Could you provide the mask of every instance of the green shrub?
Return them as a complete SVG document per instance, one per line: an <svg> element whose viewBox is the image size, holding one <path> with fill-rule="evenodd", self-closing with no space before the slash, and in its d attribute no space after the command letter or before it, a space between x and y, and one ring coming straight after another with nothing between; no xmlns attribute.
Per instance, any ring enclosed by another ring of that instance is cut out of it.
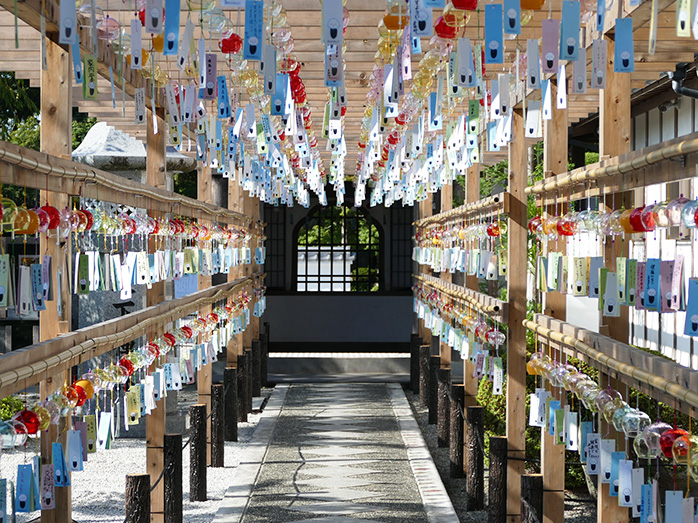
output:
<svg viewBox="0 0 698 523"><path fill-rule="evenodd" d="M16 397L9 396L0 400L0 418L2 421L6 421L10 419L18 412L24 409L24 404L22 400Z"/></svg>

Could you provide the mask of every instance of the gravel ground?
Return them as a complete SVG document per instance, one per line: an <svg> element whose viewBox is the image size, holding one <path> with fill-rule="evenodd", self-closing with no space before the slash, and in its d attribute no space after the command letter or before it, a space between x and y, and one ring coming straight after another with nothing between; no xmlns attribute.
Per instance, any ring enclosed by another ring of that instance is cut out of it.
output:
<svg viewBox="0 0 698 523"><path fill-rule="evenodd" d="M80 523L122 523L124 519L124 504L125 478L127 474L144 473L146 468L146 447L144 439L116 439L111 449L90 454L82 472L73 472L72 478L73 519ZM184 520L188 523L208 523L212 521L236 468L244 456L247 445L261 416L257 413L248 415L248 423L239 423L239 442L225 442L225 468L207 468L208 502L189 502L189 446L183 451L183 501ZM24 449L17 449L12 452L2 452L0 463L0 477L10 477L14 480L18 463L30 463L34 454L34 444L31 440ZM195 388L191 391L183 391L180 395L179 407L186 410L195 398ZM26 514L18 514L17 523L26 523L38 516L38 512ZM265 389L262 395L269 396L272 389Z"/></svg>
<svg viewBox="0 0 698 523"><path fill-rule="evenodd" d="M450 478L450 461L448 448L437 448L437 425L428 425L428 409L419 405L419 395L415 395L406 387L405 392L437 468L459 518L462 523L487 523L487 511L467 511L465 507L467 503L466 486L466 478ZM596 519L596 501L591 502L588 492L581 492L565 491L565 523L594 523ZM487 505L488 471L485 469L485 505Z"/></svg>

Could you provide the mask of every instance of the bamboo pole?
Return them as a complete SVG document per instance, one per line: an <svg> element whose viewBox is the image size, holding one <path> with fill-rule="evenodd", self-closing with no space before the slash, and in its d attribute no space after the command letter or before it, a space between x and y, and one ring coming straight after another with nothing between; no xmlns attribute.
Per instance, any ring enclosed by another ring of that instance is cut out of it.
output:
<svg viewBox="0 0 698 523"><path fill-rule="evenodd" d="M624 363L608 355L573 337L552 330L530 320L523 320L523 326L549 339L564 345L571 347L608 368L621 374L645 383L672 396L676 399L698 408L698 393L670 381L662 377L629 364Z"/></svg>

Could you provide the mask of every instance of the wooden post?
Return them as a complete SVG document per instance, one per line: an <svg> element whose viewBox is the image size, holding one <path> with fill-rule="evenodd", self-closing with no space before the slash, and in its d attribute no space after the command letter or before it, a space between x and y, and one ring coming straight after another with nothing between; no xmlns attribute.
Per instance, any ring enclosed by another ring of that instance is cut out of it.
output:
<svg viewBox="0 0 698 523"><path fill-rule="evenodd" d="M70 53L47 37L46 41L46 56L47 68L41 71L41 88L40 92L41 114L40 137L41 151L60 157L70 158L72 150L72 83L71 58ZM39 312L40 340L45 341L71 330L72 315L70 295L64 285L62 296L55 293L54 300L45 302L46 310ZM72 523L71 487L55 487L55 510L41 510L41 521L45 523ZM69 277L62 262L67 244L59 245L55 235L49 238L45 235L40 235L39 253L52 256L51 279L55 288L60 268L64 278ZM60 427L52 424L41 435L41 454L42 464L52 464L52 442L59 441L66 445L65 420ZM66 373L61 372L41 382L40 387L41 398L46 398L67 380ZM60 210L66 208L68 201L67 194L41 192L42 200ZM58 312L58 304L62 301L62 316Z"/></svg>
<svg viewBox="0 0 698 523"><path fill-rule="evenodd" d="M151 479L155 483L159 477L165 465L164 446L164 440L166 428L166 400L162 399L156 403L156 408L145 418L146 428L146 469ZM165 511L164 501L165 489L164 482L160 481L157 485L150 485L155 488L150 493L150 507L153 523L159 523L164 521L165 517L164 513Z"/></svg>
<svg viewBox="0 0 698 523"><path fill-rule="evenodd" d="M146 183L154 187L166 188L166 163L167 127L164 120L164 111L160 108L155 115L159 132L155 132L152 109L148 109L146 119L146 136L147 146L146 169ZM164 445L164 440L166 429L166 402L163 398L157 404L156 408L146 419L146 455L147 471L152 481L156 482L165 466ZM160 523L165 521L165 481L161 481L151 486L152 490L150 494L151 512L152 523ZM146 306L150 307L164 302L166 298L165 291L165 282L161 281L153 284L151 288L146 290ZM162 334L161 328L154 334Z"/></svg>
<svg viewBox="0 0 698 523"><path fill-rule="evenodd" d="M226 350L226 363L228 367L233 367L237 365L238 357L242 352L242 340L241 335L233 335L231 340L228 344Z"/></svg>
<svg viewBox="0 0 698 523"><path fill-rule="evenodd" d="M429 361L429 378L428 386L429 390L428 399L428 424L436 424L438 420L438 372L440 368L440 356L436 355L431 355Z"/></svg>
<svg viewBox="0 0 698 523"><path fill-rule="evenodd" d="M453 207L453 187L450 182L441 188L440 203L440 212L445 212L451 210ZM439 353L441 357L441 367L451 369L452 353L452 349L448 343L439 340ZM449 271L444 271L439 274L441 279L448 282L452 282L452 275ZM444 447L448 445L448 440L447 438L442 442ZM448 414L446 418L448 421Z"/></svg>
<svg viewBox="0 0 698 523"><path fill-rule="evenodd" d="M433 197L431 193L428 193L426 199L420 202L418 206L418 214L420 219L427 217L432 216L433 212ZM430 344L431 340L431 332L424 326L424 322L417 320L418 324L418 334L426 345ZM423 273L431 273L430 267L426 265L419 265L419 271Z"/></svg>
<svg viewBox="0 0 698 523"><path fill-rule="evenodd" d="M539 523L543 517L543 478L541 474L526 474L521 476L521 498L520 502L521 508L521 523Z"/></svg>
<svg viewBox="0 0 698 523"><path fill-rule="evenodd" d="M416 334L412 334L410 344L410 388L414 394L419 393L419 347L421 346L422 342L421 338Z"/></svg>
<svg viewBox="0 0 698 523"><path fill-rule="evenodd" d="M466 408L466 430L465 447L467 456L466 487L467 499L466 499L468 511L482 510L484 507L484 453L483 449L484 439L484 407L478 406L470 406Z"/></svg>
<svg viewBox="0 0 698 523"><path fill-rule="evenodd" d="M437 407L437 441L439 447L448 447L450 438L449 436L450 426L450 404L449 395L451 384L451 370L442 368L437 370L438 379L437 392L438 390Z"/></svg>
<svg viewBox="0 0 698 523"><path fill-rule="evenodd" d="M150 478L149 474L135 474L126 476L125 501L125 518L124 523L150 523L151 512L150 509Z"/></svg>
<svg viewBox="0 0 698 523"><path fill-rule="evenodd" d="M490 438L489 454L490 460L489 476L488 523L505 523L506 519L506 510L507 498L506 494L507 482L507 442L505 437L494 436Z"/></svg>
<svg viewBox="0 0 698 523"><path fill-rule="evenodd" d="M541 430L541 473L543 477L543 522L548 523L555 523L564 519L565 457L565 445L555 445L555 436L551 436L547 430ZM544 173L547 178L568 171L568 109L553 109L552 119L544 121ZM544 293L544 313L561 320L566 321L566 303L567 295L554 291ZM554 250L563 254L566 250L566 239L557 240ZM560 210L551 205L546 211L548 215L555 215ZM559 394L559 389L553 391L549 383L546 383L546 389L553 394ZM557 86L552 86L552 96L556 98ZM567 212L568 205L564 204L560 216ZM550 249L552 242L544 242L545 246Z"/></svg>
<svg viewBox="0 0 698 523"><path fill-rule="evenodd" d="M451 391L450 414L450 438L449 447L450 469L450 477L455 478L462 478L464 471L464 460L463 456L464 446L464 419L462 415L464 407L464 387L461 385L451 385Z"/></svg>
<svg viewBox="0 0 698 523"><path fill-rule="evenodd" d="M614 72L613 62L614 58L614 40L605 36L608 43L608 59L606 71L606 89L600 90L599 109L599 150L601 158L618 155L631 151L631 117L630 98L628 94L631 90L630 75ZM608 484L599 484L597 499L598 523L622 523L628 521L629 513L627 508L619 507L617 498L610 496ZM602 317L602 331L604 325L610 337L624 343L629 343L629 307L621 307L620 317L614 318ZM615 271L615 260L612 256L620 256L621 251L628 253L627 241L619 240L614 241L607 241L604 254L606 266ZM615 203L619 209L623 204L630 205L631 190L616 196ZM611 424L606 432L600 432L604 434L608 432L608 438L617 438L617 441L622 441ZM608 378L604 373L599 373L602 385ZM607 207L611 202L611 197L607 197Z"/></svg>
<svg viewBox="0 0 698 523"><path fill-rule="evenodd" d="M420 405L423 407L428 407L429 401L429 373L430 347L427 345L423 345L419 347L419 395Z"/></svg>
<svg viewBox="0 0 698 523"><path fill-rule="evenodd" d="M190 458L190 501L207 501L207 472L206 468L207 464L206 455L206 424L207 410L206 405L198 404L190 407L190 423L191 429Z"/></svg>
<svg viewBox="0 0 698 523"><path fill-rule="evenodd" d="M224 371L224 376L225 398L224 402L225 406L225 441L238 441L238 387L237 368L227 367Z"/></svg>
<svg viewBox="0 0 698 523"><path fill-rule="evenodd" d="M262 350L261 371L260 369L262 387L268 387L268 369L269 347L270 326L268 322L264 322L261 335L262 345Z"/></svg>
<svg viewBox="0 0 698 523"><path fill-rule="evenodd" d="M262 353L261 340L252 340L252 349L251 353L252 357L252 397L261 397L261 369Z"/></svg>
<svg viewBox="0 0 698 523"><path fill-rule="evenodd" d="M200 369L197 373L197 383L198 403L206 406L207 412L211 412L212 362L209 362ZM197 199L202 202L213 203L212 191L211 168L199 162L197 176ZM206 463L211 465L211 425L210 420L206 423ZM212 284L211 276L198 276L198 287L200 290L210 287ZM200 308L199 315L205 317L211 312L211 305ZM202 338L201 342L207 341Z"/></svg>
<svg viewBox="0 0 698 523"><path fill-rule="evenodd" d="M472 406L477 404L478 381L474 376L475 364L466 358L463 362L464 390L464 406ZM480 164L475 164L471 167L467 169L466 181L465 202L470 203L480 200ZM470 276L465 274L465 286L469 289L479 291L479 281L477 276Z"/></svg>
<svg viewBox="0 0 698 523"><path fill-rule="evenodd" d="M509 221L508 254L509 263L508 291L507 295L509 300L507 376L506 433L509 451L507 465L508 494L507 513L509 521L518 521L521 504L521 476L524 470L526 422L526 413L524 408L526 396L526 335L522 322L526 317L527 295L527 264L521 261L527 259L527 197L524 191L527 184L528 155L524 129L524 117L521 110L516 109L512 115L512 140L509 145L509 191L511 195Z"/></svg>
<svg viewBox="0 0 698 523"><path fill-rule="evenodd" d="M245 382L247 390L246 391L246 410L247 414L252 413L253 395L252 379L253 369L253 357L251 348L245 351L246 355L246 365Z"/></svg>
<svg viewBox="0 0 698 523"><path fill-rule="evenodd" d="M214 384L212 387L211 400L212 398L211 435L211 467L224 467L225 433L225 416L224 393L224 386L221 384Z"/></svg>
<svg viewBox="0 0 698 523"><path fill-rule="evenodd" d="M165 112L160 108L155 115L159 132L155 132L152 109L148 109L146 120L147 157L146 162L146 183L154 187L166 188L166 146L167 142L166 131L167 127L163 118ZM156 408L146 419L146 451L147 471L154 483L159 478L164 466L164 437L166 430L166 403L164 399L158 402ZM160 482L151 486L151 515L152 523L162 523L165 518L165 495L164 482ZM165 291L165 282L161 281L153 284L151 288L146 290L146 306L150 307L164 302L166 298ZM158 329L155 335L162 334L162 329ZM158 365L154 364L152 367L153 371Z"/></svg>
<svg viewBox="0 0 698 523"><path fill-rule="evenodd" d="M629 509L618 505L618 497L614 497L610 495L610 484L602 484L600 475L599 474L597 485L597 523L620 523L629 521ZM624 433L618 433L612 424L607 424L602 414L597 414L598 418L598 427L603 439L615 439L617 449L621 449L625 442L625 438ZM599 371L599 382L602 389L609 387L613 388L617 390L619 387L619 382L611 378L606 373Z"/></svg>
<svg viewBox="0 0 698 523"><path fill-rule="evenodd" d="M246 374L247 374L247 354L240 354L238 357L237 378L238 390L238 405L237 418L238 422L247 422L247 397L248 391Z"/></svg>
<svg viewBox="0 0 698 523"><path fill-rule="evenodd" d="M147 146L146 165L146 183L151 186L164 189L167 189L166 155L167 137L167 125L164 119L164 109L157 109L155 116L157 120L158 130L156 134L153 122L153 114L150 108L147 110L146 123L146 142ZM147 306L152 306L161 303L165 300L165 282L161 281L152 284L151 288L147 290L146 295ZM148 471L153 475L156 471Z"/></svg>
<svg viewBox="0 0 698 523"><path fill-rule="evenodd" d="M182 434L166 434L164 440L164 445L165 471L162 480L164 484L164 519L165 523L183 523L182 455Z"/></svg>

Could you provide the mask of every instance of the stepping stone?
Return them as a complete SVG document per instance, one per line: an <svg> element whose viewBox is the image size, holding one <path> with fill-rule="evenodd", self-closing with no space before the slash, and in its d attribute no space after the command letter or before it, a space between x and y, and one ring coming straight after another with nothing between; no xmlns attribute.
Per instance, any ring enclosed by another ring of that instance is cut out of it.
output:
<svg viewBox="0 0 698 523"><path fill-rule="evenodd" d="M320 457L310 458L310 457L303 460L310 465L325 465L325 467L354 467L358 465L372 464L377 461L373 459L367 459L363 460L359 459L335 459L331 457Z"/></svg>
<svg viewBox="0 0 698 523"><path fill-rule="evenodd" d="M354 438L363 438L366 436L362 434L358 434L355 432L351 432L347 430L330 430L326 431L316 431L308 433L307 436L313 436L327 438L345 438L349 439Z"/></svg>
<svg viewBox="0 0 698 523"><path fill-rule="evenodd" d="M374 520L359 519L350 517L332 516L330 517L316 518L303 520L294 522L295 523L382 523Z"/></svg>
<svg viewBox="0 0 698 523"><path fill-rule="evenodd" d="M339 439L318 439L316 440L308 440L299 442L299 445L322 445L326 446L331 447L338 445L344 446L361 445L375 445L375 442L367 441L356 440L346 439L345 440Z"/></svg>
<svg viewBox="0 0 698 523"><path fill-rule="evenodd" d="M327 489L315 491L287 494L287 496L321 500L342 501L347 501L361 499L365 499L377 497L382 497L386 494L375 492L371 492L363 490L336 488L338 489Z"/></svg>
<svg viewBox="0 0 698 523"><path fill-rule="evenodd" d="M338 447L331 447L327 446L329 447L314 449L309 449L304 451L305 454L315 454L329 456L335 456L344 457L361 454L376 452L376 449L368 449L364 450L356 448L351 448L336 446Z"/></svg>
<svg viewBox="0 0 698 523"><path fill-rule="evenodd" d="M297 505L289 507L284 507L288 510L317 514L345 515L350 514L359 514L365 512L377 512L386 509L383 507L366 504L349 503L341 502L326 502L307 505ZM319 521L317 518L309 521ZM360 520L365 523L367 520Z"/></svg>
<svg viewBox="0 0 698 523"><path fill-rule="evenodd" d="M386 484L379 482L362 479L345 477L325 477L313 479L296 481L299 484L310 485L317 488L327 488L331 489L340 488L350 488L366 486L377 483Z"/></svg>
<svg viewBox="0 0 698 523"><path fill-rule="evenodd" d="M303 474L314 475L326 477L338 476L339 477L350 477L355 475L372 474L380 472L379 470L364 469L348 466L344 467L336 466L330 466L326 467L313 467L315 468L304 467L298 470L298 473ZM318 463L312 463L315 465Z"/></svg>

